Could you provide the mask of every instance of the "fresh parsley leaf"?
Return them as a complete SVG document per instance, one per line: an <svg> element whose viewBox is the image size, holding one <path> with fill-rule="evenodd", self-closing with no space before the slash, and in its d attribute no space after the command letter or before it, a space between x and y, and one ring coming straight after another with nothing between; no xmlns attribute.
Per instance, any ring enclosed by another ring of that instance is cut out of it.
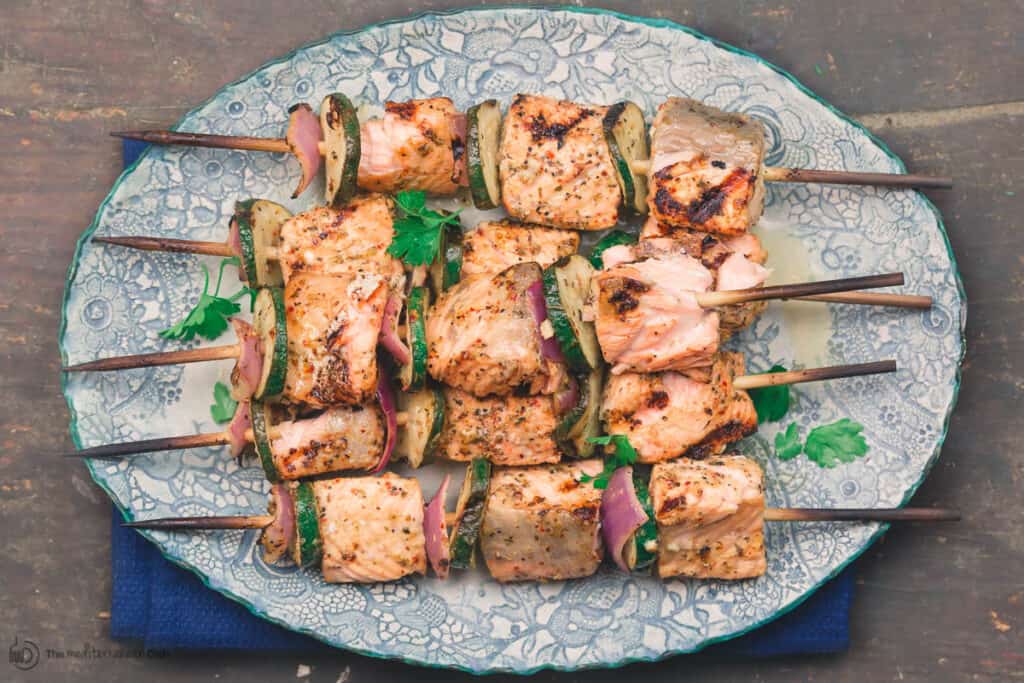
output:
<svg viewBox="0 0 1024 683"><path fill-rule="evenodd" d="M607 488L611 476L618 468L634 464L638 457L637 451L630 443L626 435L617 434L599 437L592 437L587 440L591 443L604 446L614 444L614 453L605 458L603 471L596 476L582 475L579 480L582 483L592 483L595 488L603 490Z"/></svg>
<svg viewBox="0 0 1024 683"><path fill-rule="evenodd" d="M237 264L237 258L231 259L223 259L220 265L216 286L213 294L209 293L210 272L203 264L204 280L203 291L196 305L183 320L159 333L162 338L190 341L197 335L208 340L213 340L220 336L228 327L228 318L240 311L240 305L235 302L247 293L254 299L255 291L245 287L229 298L218 296L223 277L224 268L233 262Z"/></svg>
<svg viewBox="0 0 1024 683"><path fill-rule="evenodd" d="M386 252L412 266L417 266L429 264L436 260L440 248L442 232L446 224L456 224L461 210L447 215L425 208L425 193L421 191L399 192L395 197L396 203L405 215L394 222L394 237Z"/></svg>
<svg viewBox="0 0 1024 683"><path fill-rule="evenodd" d="M864 437L860 434L863 429L862 425L847 418L843 418L834 423L817 427L809 432L804 449L809 459L824 468L832 468L841 463L850 463L863 456L868 452L869 448Z"/></svg>
<svg viewBox="0 0 1024 683"><path fill-rule="evenodd" d="M754 404L760 424L781 420L786 414L790 406L790 385L775 386L751 389L748 392ZM767 373L785 372L786 368L776 363Z"/></svg>
<svg viewBox="0 0 1024 683"><path fill-rule="evenodd" d="M775 437L776 458L784 461L793 459L801 453L803 449L803 444L800 437L798 424L794 422L783 432L777 433Z"/></svg>
<svg viewBox="0 0 1024 683"><path fill-rule="evenodd" d="M237 403L231 396L229 387L223 383L218 381L214 387L214 402L210 407L210 412L213 419L216 423L221 424L228 422L232 419L236 411Z"/></svg>

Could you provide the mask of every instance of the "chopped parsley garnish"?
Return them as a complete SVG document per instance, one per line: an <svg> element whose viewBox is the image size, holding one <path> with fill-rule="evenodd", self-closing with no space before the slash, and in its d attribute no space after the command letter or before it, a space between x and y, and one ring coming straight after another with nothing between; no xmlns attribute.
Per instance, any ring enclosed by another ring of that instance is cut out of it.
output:
<svg viewBox="0 0 1024 683"><path fill-rule="evenodd" d="M253 295L255 291L245 287L229 298L219 296L224 269L228 265L238 265L238 258L223 259L220 265L214 294L209 294L210 274L204 263L202 266L205 280L202 294L196 305L183 320L159 333L162 338L190 341L197 335L208 340L213 340L220 336L228 327L228 318L241 310L237 300L246 294Z"/></svg>
<svg viewBox="0 0 1024 683"><path fill-rule="evenodd" d="M748 393L753 401L759 424L777 421L786 415L790 406L790 385L779 385L767 387L750 389ZM784 366L776 364L766 374L787 371Z"/></svg>
<svg viewBox="0 0 1024 683"><path fill-rule="evenodd" d="M611 475L619 468L634 464L638 457L637 451L631 445L626 435L617 434L606 436L589 438L588 442L604 446L614 444L614 453L605 458L603 471L595 476L581 475L579 481L583 483L592 483L595 489L607 489Z"/></svg>
<svg viewBox="0 0 1024 683"><path fill-rule="evenodd" d="M223 383L218 381L214 386L214 402L210 407L211 418L218 424L222 424L230 421L233 417L237 407L237 402L231 396L229 387Z"/></svg>
<svg viewBox="0 0 1024 683"><path fill-rule="evenodd" d="M777 433L775 437L775 442L776 456L781 460L791 460L800 454L803 449L803 444L800 436L798 423L794 423L790 424L786 431Z"/></svg>
<svg viewBox="0 0 1024 683"><path fill-rule="evenodd" d="M849 463L866 454L869 448L861 432L864 426L847 418L843 418L831 424L817 427L811 430L805 443L804 450L810 460L824 468L832 468L841 463Z"/></svg>
<svg viewBox="0 0 1024 683"><path fill-rule="evenodd" d="M457 224L460 210L446 215L434 210L425 208L425 193L421 191L409 191L396 194L394 199L404 215L394 222L394 237L386 252L412 266L418 266L430 264L436 260L440 248L442 232L446 224Z"/></svg>

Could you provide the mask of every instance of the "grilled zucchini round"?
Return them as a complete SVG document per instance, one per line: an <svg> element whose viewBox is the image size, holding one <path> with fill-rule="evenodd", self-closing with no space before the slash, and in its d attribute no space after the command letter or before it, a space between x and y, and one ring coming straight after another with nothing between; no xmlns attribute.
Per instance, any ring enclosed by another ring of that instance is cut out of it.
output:
<svg viewBox="0 0 1024 683"><path fill-rule="evenodd" d="M609 107L603 121L604 132L615 167L625 207L637 214L647 213L647 194L648 180L644 174L633 173L630 162L649 159L649 146L644 116L642 111L635 103L623 101Z"/></svg>
<svg viewBox="0 0 1024 683"><path fill-rule="evenodd" d="M496 208L501 204L501 188L499 176L498 163L501 129L501 111L498 102L492 99L471 107L467 114L467 163L468 177L471 194L475 207L484 210Z"/></svg>
<svg viewBox="0 0 1024 683"><path fill-rule="evenodd" d="M484 515L491 474L491 463L482 457L469 462L456 509L456 519L450 537L450 567L458 569L468 569L475 567L475 551L484 519Z"/></svg>
<svg viewBox="0 0 1024 683"><path fill-rule="evenodd" d="M361 153L361 140L360 127L356 111L350 100L344 94L334 93L324 98L321 105L320 118L324 138L325 176L325 202L337 209L349 201L357 192L358 169Z"/></svg>
<svg viewBox="0 0 1024 683"><path fill-rule="evenodd" d="M398 397L398 409L407 415L407 421L400 433L396 449L396 456L405 459L411 467L418 468L426 458L430 457L435 449L443 427L445 416L443 391L435 387L428 387L415 393L400 393Z"/></svg>
<svg viewBox="0 0 1024 683"><path fill-rule="evenodd" d="M595 270L587 259L575 253L561 259L545 270L542 277L546 305L549 319L568 366L575 372L587 372L602 365L602 358L593 323L583 320L583 312L590 288L590 282Z"/></svg>
<svg viewBox="0 0 1024 683"><path fill-rule="evenodd" d="M399 370L399 377L403 392L416 392L421 390L424 385L427 371L427 357L428 353L425 326L426 311L429 304L429 291L424 287L415 287L410 291L406 304L406 340L410 353L410 361Z"/></svg>
<svg viewBox="0 0 1024 683"><path fill-rule="evenodd" d="M271 422L269 404L254 399L251 403L251 416L254 447L268 482L275 483L280 479L273 457L269 433Z"/></svg>
<svg viewBox="0 0 1024 683"><path fill-rule="evenodd" d="M293 558L297 566L304 568L313 568L321 563L323 554L323 547L319 521L319 516L313 484L309 482L302 482L297 485L293 492L294 508L294 514L296 529L294 553Z"/></svg>
<svg viewBox="0 0 1024 683"><path fill-rule="evenodd" d="M253 330L260 340L263 352L262 376L254 394L256 399L266 399L279 395L284 389L287 367L287 329L283 290L276 287L264 287L259 290L254 304L253 321Z"/></svg>

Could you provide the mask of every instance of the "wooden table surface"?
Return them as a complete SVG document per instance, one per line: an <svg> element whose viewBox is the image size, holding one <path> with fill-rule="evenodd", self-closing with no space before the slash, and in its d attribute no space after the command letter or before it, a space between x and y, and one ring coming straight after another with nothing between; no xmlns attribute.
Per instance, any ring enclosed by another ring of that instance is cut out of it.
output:
<svg viewBox="0 0 1024 683"><path fill-rule="evenodd" d="M538 676L542 680L612 681L629 674L667 681L687 676L728 680L1003 680L1024 678L1024 455L1020 452L1024 387L1024 200L1021 132L1024 111L1024 3L812 0L727 2L635 0L607 5L625 12L672 19L765 57L874 130L916 171L955 176L955 191L930 193L944 216L969 295L968 349L960 398L942 456L913 503L962 508L965 521L953 526L904 526L893 530L858 562L851 649L844 655L736 662L700 654L620 671ZM389 0L358 2L270 3L134 0L4 0L0 5L0 352L0 528L4 529L0 568L0 632L9 644L18 636L52 648L121 647L108 637L110 504L80 464L57 461L50 455L70 446L56 343L64 278L75 242L120 171L120 144L106 134L113 129L165 126L236 77L323 34L427 9ZM225 654L185 655L159 660L46 660L24 675L0 661L0 679L102 681L295 680L299 663L313 667L310 680L335 682L347 667L352 681L454 679L464 676L339 653L316 658Z"/></svg>

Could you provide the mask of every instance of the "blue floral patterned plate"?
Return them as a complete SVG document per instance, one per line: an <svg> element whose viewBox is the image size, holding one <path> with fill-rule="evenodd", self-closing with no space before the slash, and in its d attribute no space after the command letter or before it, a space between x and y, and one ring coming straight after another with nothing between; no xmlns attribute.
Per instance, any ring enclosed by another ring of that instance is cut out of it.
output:
<svg viewBox="0 0 1024 683"><path fill-rule="evenodd" d="M941 222L933 206L919 193L866 188L774 184L759 232L769 248L775 281L904 270L910 292L933 295L937 305L928 313L796 302L772 304L756 325L734 341L754 369L897 358L901 370L896 374L799 386L790 414L740 445L767 468L769 500L774 505L828 507L895 506L907 501L937 457L957 393L966 308L964 294ZM790 610L867 548L883 529L876 525L772 524L768 533L768 575L746 582L668 581L604 571L588 579L552 584L499 585L478 570L442 583L431 577L375 586L329 586L315 573L265 565L258 556L255 532L148 534L169 559L193 570L211 587L242 603L256 614L331 644L372 655L481 672L612 666L685 652L746 632ZM507 100L516 92L538 92L599 104L629 98L652 110L667 95L685 95L761 118L769 132L768 164L900 172L903 164L872 136L769 63L674 24L595 11L506 8L427 15L337 35L289 54L228 86L181 121L183 131L281 136L288 106L339 90L370 109L389 99L449 95L461 109L487 97ZM299 174L296 162L281 155L201 149L153 148L122 175L80 242L67 280L61 346L64 362L175 348L157 332L183 316L200 291L198 258L136 252L91 243L91 234L156 234L204 240L223 239L235 200L250 196L270 198L298 211L314 205L322 191L314 186L297 201L287 198ZM214 429L208 410L213 382L226 379L230 362L69 376L65 386L74 441L82 447L117 441ZM221 448L143 456L117 463L90 462L93 477L130 518L261 511L267 486L256 466L237 467ZM854 462L827 470L803 457L782 461L774 457L773 437L792 421L804 430L847 417L863 425L870 452ZM438 478L435 467L419 473L429 494Z"/></svg>

